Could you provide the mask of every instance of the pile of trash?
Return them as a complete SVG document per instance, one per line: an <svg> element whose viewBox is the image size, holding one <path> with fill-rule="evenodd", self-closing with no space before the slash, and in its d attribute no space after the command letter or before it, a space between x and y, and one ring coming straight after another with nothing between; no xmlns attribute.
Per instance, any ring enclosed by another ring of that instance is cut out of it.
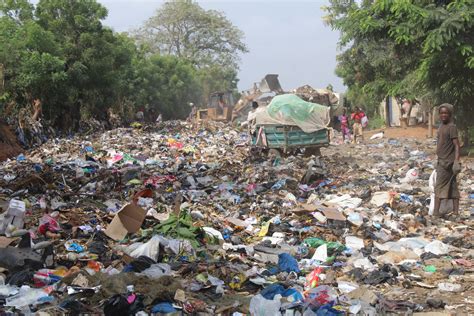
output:
<svg viewBox="0 0 474 316"><path fill-rule="evenodd" d="M474 186L472 162L466 161L459 177L462 216L434 220L427 216L431 192L429 181L434 165L434 144L429 141L376 139L361 145L342 144L323 149L323 157L286 156L281 157L250 155L248 135L223 124L210 122L202 129L187 123L172 121L149 129L122 128L88 136L51 140L40 147L3 163L0 172L0 312L55 314L103 313L107 315L191 314L210 315L377 315L385 313L418 313L433 312L470 313L474 312L474 265L473 212Z"/></svg>
<svg viewBox="0 0 474 316"><path fill-rule="evenodd" d="M291 92L296 95L305 101L319 104L327 106L330 106L338 104L340 98L335 93L327 89L315 89L309 85L305 85L295 89Z"/></svg>

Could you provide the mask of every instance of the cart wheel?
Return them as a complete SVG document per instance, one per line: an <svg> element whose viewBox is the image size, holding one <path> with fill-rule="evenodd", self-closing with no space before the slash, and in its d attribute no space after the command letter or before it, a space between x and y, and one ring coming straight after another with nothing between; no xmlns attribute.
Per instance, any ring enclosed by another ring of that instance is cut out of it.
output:
<svg viewBox="0 0 474 316"><path fill-rule="evenodd" d="M321 152L320 147L309 147L305 149L305 156L308 157L313 155L317 157L320 156L321 156Z"/></svg>
<svg viewBox="0 0 474 316"><path fill-rule="evenodd" d="M281 152L277 149L270 149L268 152L268 158L272 159L277 158L281 158Z"/></svg>

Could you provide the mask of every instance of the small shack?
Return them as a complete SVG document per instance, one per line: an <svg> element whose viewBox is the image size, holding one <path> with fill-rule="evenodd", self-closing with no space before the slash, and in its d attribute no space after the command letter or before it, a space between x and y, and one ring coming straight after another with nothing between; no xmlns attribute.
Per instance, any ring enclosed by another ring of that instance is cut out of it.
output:
<svg viewBox="0 0 474 316"><path fill-rule="evenodd" d="M397 127L402 126L403 115L404 111L406 114L408 126L412 126L429 122L428 121L428 111L425 111L421 104L417 103L412 105L406 102L399 102L395 97L391 96L387 96L380 104L379 108L381 116L385 119L386 126L393 127Z"/></svg>

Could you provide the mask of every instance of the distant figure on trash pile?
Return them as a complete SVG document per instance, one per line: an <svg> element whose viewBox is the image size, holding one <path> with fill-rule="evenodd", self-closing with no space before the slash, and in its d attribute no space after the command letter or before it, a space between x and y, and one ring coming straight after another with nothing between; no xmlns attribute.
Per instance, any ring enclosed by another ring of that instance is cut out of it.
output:
<svg viewBox="0 0 474 316"><path fill-rule="evenodd" d="M355 112L351 113L351 118L354 122L353 127L353 135L354 133L353 143L357 143L360 136L363 142L364 139L363 136L363 122L362 122L366 116L364 112L358 107L355 107Z"/></svg>
<svg viewBox="0 0 474 316"><path fill-rule="evenodd" d="M265 108L263 107L259 107L259 105L256 101L252 101L252 108L248 114L247 120L241 123L241 126L247 126L250 134L255 136L256 134L256 119L257 113L259 113L265 110Z"/></svg>
<svg viewBox="0 0 474 316"><path fill-rule="evenodd" d="M218 105L217 110L217 115L223 115L226 107L228 107L228 105L224 99L223 95L219 95Z"/></svg>
<svg viewBox="0 0 474 316"><path fill-rule="evenodd" d="M157 118L156 121L157 124L159 124L163 122L162 114L160 113Z"/></svg>
<svg viewBox="0 0 474 316"><path fill-rule="evenodd" d="M440 203L442 199L453 199L453 213L457 215L459 210L459 200L460 196L457 185L456 176L461 171L460 156L460 147L456 125L453 122L453 105L445 103L438 108L441 124L438 130L437 143L437 149L436 153L438 158L436 172L437 173L435 187L435 202L433 216L439 216Z"/></svg>
<svg viewBox="0 0 474 316"><path fill-rule="evenodd" d="M189 105L191 108L191 110L189 114L187 119L189 122L193 122L193 124L195 120L197 115L197 107L193 104L195 103L189 103Z"/></svg>
<svg viewBox="0 0 474 316"><path fill-rule="evenodd" d="M350 131L349 126L349 118L347 114L346 115L346 110L344 107L342 115L338 116L340 117L338 118L341 125L341 130L343 141L344 143L346 140L350 141L351 139Z"/></svg>
<svg viewBox="0 0 474 316"><path fill-rule="evenodd" d="M138 110L140 111L136 112L135 117L138 122L143 122L144 120L144 111L142 110Z"/></svg>
<svg viewBox="0 0 474 316"><path fill-rule="evenodd" d="M32 102L32 110L26 107L21 109L18 115L18 138L21 144L26 148L28 148L34 145L39 145L47 140L43 133L43 127L41 123L42 107L42 101L36 97Z"/></svg>

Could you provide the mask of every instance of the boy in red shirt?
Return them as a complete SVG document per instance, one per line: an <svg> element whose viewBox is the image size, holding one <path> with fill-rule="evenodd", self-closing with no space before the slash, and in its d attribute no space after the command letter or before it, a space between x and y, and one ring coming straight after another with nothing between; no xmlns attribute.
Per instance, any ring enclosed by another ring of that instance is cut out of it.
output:
<svg viewBox="0 0 474 316"><path fill-rule="evenodd" d="M363 142L363 138L362 119L364 116L365 118L365 113L361 111L359 107L355 107L355 112L351 114L351 118L354 122L353 127L354 138L353 142L357 144L357 140L360 136Z"/></svg>

